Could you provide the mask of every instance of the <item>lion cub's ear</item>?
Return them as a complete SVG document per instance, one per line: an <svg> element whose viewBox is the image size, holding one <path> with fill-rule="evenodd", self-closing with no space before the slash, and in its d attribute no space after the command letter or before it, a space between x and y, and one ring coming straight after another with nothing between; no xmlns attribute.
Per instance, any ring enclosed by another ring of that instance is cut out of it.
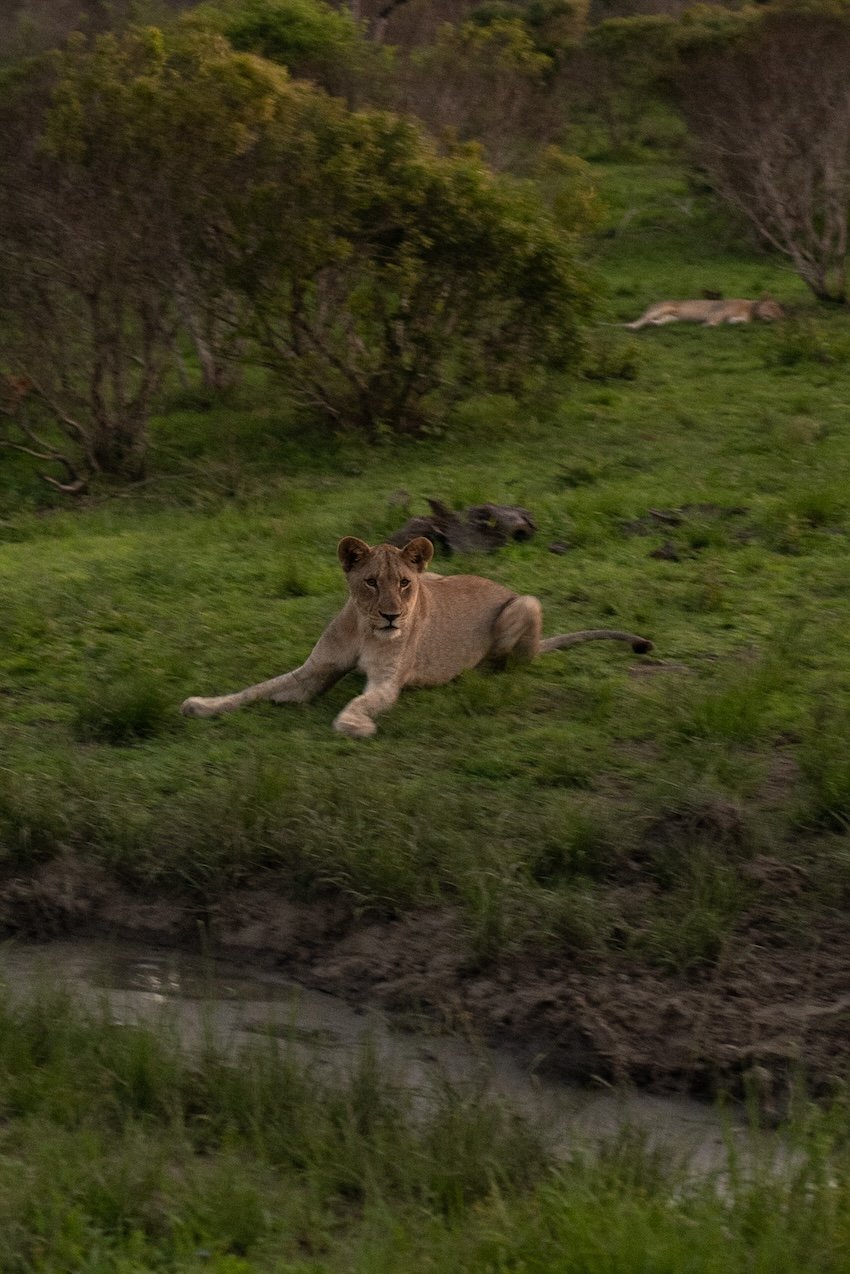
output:
<svg viewBox="0 0 850 1274"><path fill-rule="evenodd" d="M419 571L424 570L434 555L434 548L432 542L426 537L417 537L406 545L402 550L402 556Z"/></svg>
<svg viewBox="0 0 850 1274"><path fill-rule="evenodd" d="M349 536L344 538L339 542L337 551L340 562L345 573L349 573L356 565L364 560L371 552L371 547L366 543L357 537Z"/></svg>

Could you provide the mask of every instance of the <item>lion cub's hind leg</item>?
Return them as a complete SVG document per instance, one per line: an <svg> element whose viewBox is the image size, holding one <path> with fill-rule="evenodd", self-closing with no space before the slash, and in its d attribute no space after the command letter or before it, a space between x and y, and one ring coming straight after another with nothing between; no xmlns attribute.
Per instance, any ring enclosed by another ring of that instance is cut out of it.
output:
<svg viewBox="0 0 850 1274"><path fill-rule="evenodd" d="M521 595L508 600L495 619L493 627L493 639L488 658L492 662L503 665L509 658L527 661L533 659L539 651L542 629L542 608L538 598L528 595Z"/></svg>

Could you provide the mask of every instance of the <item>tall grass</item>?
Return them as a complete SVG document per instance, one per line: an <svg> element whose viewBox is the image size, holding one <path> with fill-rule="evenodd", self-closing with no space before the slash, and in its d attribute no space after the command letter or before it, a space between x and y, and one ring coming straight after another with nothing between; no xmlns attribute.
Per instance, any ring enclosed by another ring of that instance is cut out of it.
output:
<svg viewBox="0 0 850 1274"><path fill-rule="evenodd" d="M416 1104L367 1050L346 1076L327 1077L296 1061L285 1040L258 1039L252 1048L225 1057L209 1039L198 1053L184 1054L166 1029L137 1028L73 1006L63 994L42 987L28 1006L0 999L0 1269L5 1274L105 1274L215 1270L220 1274L397 1270L583 1272L764 1270L803 1274L843 1270L850 1231L850 1165L842 1110L817 1114L804 1107L789 1150L764 1143L738 1163L733 1154L720 1184L693 1174L628 1130L598 1148L578 1147L557 1165L536 1133L487 1096L443 1088Z"/></svg>
<svg viewBox="0 0 850 1274"><path fill-rule="evenodd" d="M172 1268L174 1262L222 1258L228 1253L258 1259L247 1268L278 1268L276 1258L297 1255L302 1241L322 1245L322 1235L358 1228L365 1211L391 1207L453 1221L498 1191L524 1190L546 1170L548 1159L530 1128L482 1095L471 1097L447 1090L413 1113L411 1097L367 1050L344 1079L320 1078L271 1037L226 1058L209 1040L199 1055L183 1056L164 1023L156 1033L75 1009L63 994L43 989L25 1009L5 998L0 1008L0 1096L3 1118L0 1163L0 1267L3 1271L131 1268Z"/></svg>

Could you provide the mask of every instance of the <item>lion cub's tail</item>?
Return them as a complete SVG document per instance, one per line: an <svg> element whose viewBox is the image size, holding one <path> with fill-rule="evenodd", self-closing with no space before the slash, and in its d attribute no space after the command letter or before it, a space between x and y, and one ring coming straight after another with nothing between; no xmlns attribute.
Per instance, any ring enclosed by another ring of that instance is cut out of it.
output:
<svg viewBox="0 0 850 1274"><path fill-rule="evenodd" d="M593 629L558 635L542 640L539 647L539 654L564 649L586 642L598 640L612 640L628 642L636 653L647 653L653 649L653 643L649 640L633 634L617 630L601 629Z"/></svg>

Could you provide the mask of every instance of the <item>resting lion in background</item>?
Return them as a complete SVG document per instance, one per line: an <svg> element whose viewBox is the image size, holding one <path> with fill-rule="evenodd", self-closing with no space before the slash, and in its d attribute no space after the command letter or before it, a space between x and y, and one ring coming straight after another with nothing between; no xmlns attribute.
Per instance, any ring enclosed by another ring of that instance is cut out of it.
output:
<svg viewBox="0 0 850 1274"><path fill-rule="evenodd" d="M335 717L334 728L354 738L366 738L377 732L373 717L393 706L404 686L441 686L468 669L514 656L525 659L592 640L609 639L628 642L637 653L649 652L653 644L644 638L616 630L588 630L541 639L542 607L536 597L519 595L499 583L473 575L447 576L424 573L435 551L427 537L414 538L402 549L386 543L373 547L353 536L339 542L338 555L349 586L349 598L341 611L330 622L304 664L290 672L229 695L212 698L188 698L180 708L185 716L212 716L255 701L304 702L322 693L354 668L366 675L366 687Z"/></svg>
<svg viewBox="0 0 850 1274"><path fill-rule="evenodd" d="M662 301L649 306L640 318L623 325L635 331L649 325L658 326L677 321L696 322L710 327L726 324L748 323L755 319L766 321L776 321L785 318L785 313L781 305L773 299L767 298L757 301L741 299L709 300Z"/></svg>

